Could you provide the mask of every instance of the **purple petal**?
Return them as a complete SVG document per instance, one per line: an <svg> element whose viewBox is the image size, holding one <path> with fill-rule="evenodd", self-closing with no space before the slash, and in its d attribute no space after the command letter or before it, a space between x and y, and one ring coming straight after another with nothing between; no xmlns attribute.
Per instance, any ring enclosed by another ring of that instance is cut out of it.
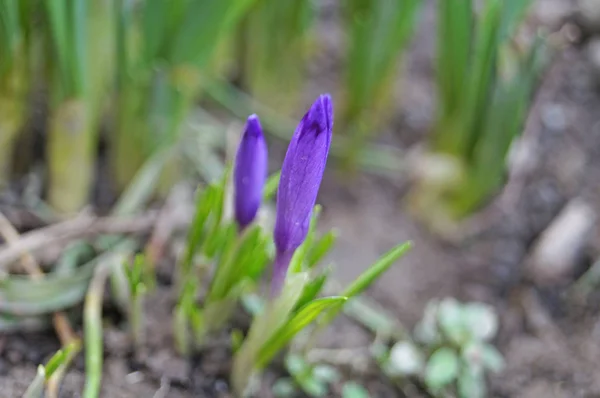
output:
<svg viewBox="0 0 600 398"><path fill-rule="evenodd" d="M304 240L307 234L311 215L322 179L326 164L331 141L333 122L333 109L330 95L321 95L301 120L291 140L282 166L277 198L277 209L274 236L277 249L280 253L289 252L293 253Z"/></svg>
<svg viewBox="0 0 600 398"><path fill-rule="evenodd" d="M248 118L236 156L234 172L234 199L235 217L240 229L243 229L254 220L262 201L263 189L266 180L268 160L267 147L262 130L259 119L255 114L248 117Z"/></svg>

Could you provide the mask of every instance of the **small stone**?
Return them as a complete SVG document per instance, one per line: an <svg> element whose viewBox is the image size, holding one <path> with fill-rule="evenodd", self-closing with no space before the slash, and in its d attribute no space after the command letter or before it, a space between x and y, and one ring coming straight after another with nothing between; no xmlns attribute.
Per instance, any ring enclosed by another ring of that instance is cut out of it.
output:
<svg viewBox="0 0 600 398"><path fill-rule="evenodd" d="M537 240L530 255L526 261L526 267L533 280L540 285L554 284L559 282L572 273L592 231L596 220L596 214L592 207L580 199L572 199L564 208Z"/></svg>
<svg viewBox="0 0 600 398"><path fill-rule="evenodd" d="M567 124L567 120L566 113L564 107L558 104L553 104L544 105L542 112L542 121L545 127L549 130L553 132L560 132L566 129Z"/></svg>

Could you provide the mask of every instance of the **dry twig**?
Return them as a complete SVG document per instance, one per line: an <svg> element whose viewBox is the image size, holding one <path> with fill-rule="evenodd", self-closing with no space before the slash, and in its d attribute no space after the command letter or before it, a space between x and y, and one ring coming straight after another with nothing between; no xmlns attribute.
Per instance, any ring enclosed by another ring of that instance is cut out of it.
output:
<svg viewBox="0 0 600 398"><path fill-rule="evenodd" d="M147 231L154 225L156 218L156 212L148 212L142 215L134 217L106 217L100 218L89 216L83 216L46 227L22 235L13 243L0 246L0 270L4 269L21 257L27 254L35 256L36 252L51 245L62 245L71 241L101 234L118 234L139 233Z"/></svg>

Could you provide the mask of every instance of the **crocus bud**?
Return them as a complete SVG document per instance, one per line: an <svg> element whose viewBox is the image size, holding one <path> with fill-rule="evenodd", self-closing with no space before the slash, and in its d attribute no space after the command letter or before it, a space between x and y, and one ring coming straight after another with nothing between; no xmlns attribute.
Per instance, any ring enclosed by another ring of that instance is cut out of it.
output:
<svg viewBox="0 0 600 398"><path fill-rule="evenodd" d="M297 127L289 145L283 162L277 196L276 220L274 232L274 237L276 252L271 289L273 295L278 295L283 285L289 264L295 251L305 239L308 231L311 215L322 179L325 168L331 141L333 121L333 110L331 97L327 95L321 95L304 116Z"/></svg>
<svg viewBox="0 0 600 398"><path fill-rule="evenodd" d="M263 135L262 130L258 116L252 115L248 117L244 132L236 155L234 173L234 198L235 218L241 230L242 230L253 221L257 213L261 203L265 181L266 180L268 159L266 142Z"/></svg>

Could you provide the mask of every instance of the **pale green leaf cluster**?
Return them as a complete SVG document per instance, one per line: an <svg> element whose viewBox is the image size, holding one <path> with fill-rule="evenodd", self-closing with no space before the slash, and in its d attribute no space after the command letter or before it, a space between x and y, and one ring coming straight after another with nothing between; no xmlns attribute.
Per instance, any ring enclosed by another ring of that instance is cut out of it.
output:
<svg viewBox="0 0 600 398"><path fill-rule="evenodd" d="M483 398L487 396L486 379L486 372L500 372L504 366L504 361L501 355L491 343L498 330L498 318L492 307L476 302L463 304L451 298L430 302L425 309L423 318L417 325L414 332L414 341L402 340L395 343L389 350L380 350L376 358L386 373L393 378L416 378L422 381L433 396L445 396L449 394L463 398Z"/></svg>

